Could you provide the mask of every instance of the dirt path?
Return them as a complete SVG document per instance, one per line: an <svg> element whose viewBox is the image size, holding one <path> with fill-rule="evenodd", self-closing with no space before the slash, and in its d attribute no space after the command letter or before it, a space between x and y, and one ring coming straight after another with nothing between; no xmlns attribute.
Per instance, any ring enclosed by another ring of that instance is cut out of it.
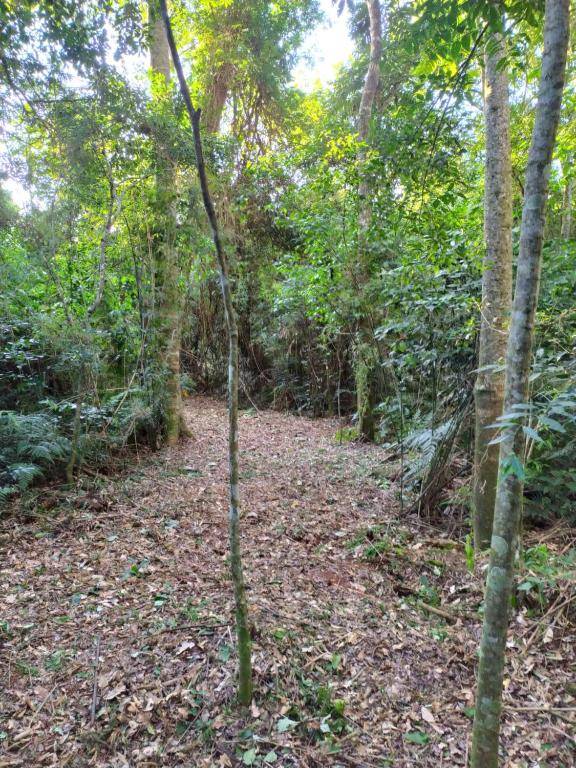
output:
<svg viewBox="0 0 576 768"><path fill-rule="evenodd" d="M268 412L241 415L243 538L254 641L256 697L250 714L240 719L234 705L234 640L227 564L226 421L223 403L196 397L187 408L194 437L183 445L142 459L131 471L74 500L74 507L28 523L5 520L2 526L0 764L7 767L236 766L465 766L470 725L482 582L467 570L463 551L441 541L441 533L399 520L394 491L376 483L385 457L381 448L336 442L336 422ZM574 633L562 635L524 655L520 639L527 625L515 625L505 703L534 710L506 713L504 732L507 766L574 766L569 736L573 731L575 699L566 686L566 670L574 649ZM424 601L455 618L450 622L422 607ZM540 703L565 708L555 714L536 711ZM93 724L91 708L95 677L97 705Z"/></svg>

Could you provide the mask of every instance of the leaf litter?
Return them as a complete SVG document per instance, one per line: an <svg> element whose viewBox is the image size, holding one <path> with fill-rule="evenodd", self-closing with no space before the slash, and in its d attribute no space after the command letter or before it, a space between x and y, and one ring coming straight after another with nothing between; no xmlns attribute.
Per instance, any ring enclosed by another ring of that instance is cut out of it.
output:
<svg viewBox="0 0 576 768"><path fill-rule="evenodd" d="M376 481L388 458L381 447L335 441L336 419L313 420L276 412L245 412L241 419L242 536L253 639L255 698L249 713L240 713L234 702L235 670L233 608L227 561L226 411L223 402L198 396L187 403L187 417L194 436L177 447L142 456L128 472L98 480L87 496L71 497L48 517L26 521L15 516L2 521L0 657L0 768L42 766L112 768L244 766L466 766L469 746L485 560L468 570L461 541L451 539L443 527L400 513L396 487ZM550 608L550 625L541 628L525 607L515 610L508 645L502 736L504 766L573 766L576 693L573 573ZM547 546L565 551L575 543L563 527L557 537L547 532Z"/></svg>

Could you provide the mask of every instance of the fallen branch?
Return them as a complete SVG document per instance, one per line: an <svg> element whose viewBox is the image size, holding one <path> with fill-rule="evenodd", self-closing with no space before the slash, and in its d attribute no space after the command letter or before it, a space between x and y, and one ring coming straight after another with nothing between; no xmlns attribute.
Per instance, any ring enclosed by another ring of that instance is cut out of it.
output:
<svg viewBox="0 0 576 768"><path fill-rule="evenodd" d="M576 712L576 706L570 707L554 707L544 704L533 705L518 707L505 705L505 709L509 711L520 712L528 712L532 711L537 712Z"/></svg>
<svg viewBox="0 0 576 768"><path fill-rule="evenodd" d="M151 635L152 638L167 632L176 632L184 630L205 629L209 629L230 626L230 622L200 622L170 627L165 627Z"/></svg>
<svg viewBox="0 0 576 768"><path fill-rule="evenodd" d="M457 617L451 613L443 609L433 606L422 601L418 601L418 605L423 608L428 612L443 618L452 623L454 623L457 621Z"/></svg>

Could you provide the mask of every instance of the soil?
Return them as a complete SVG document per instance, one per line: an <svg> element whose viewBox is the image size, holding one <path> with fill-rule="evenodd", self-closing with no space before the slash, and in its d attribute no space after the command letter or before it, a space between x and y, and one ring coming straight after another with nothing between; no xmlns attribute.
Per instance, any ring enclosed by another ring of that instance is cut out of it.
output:
<svg viewBox="0 0 576 768"><path fill-rule="evenodd" d="M245 411L241 416L242 543L252 626L255 694L251 709L242 713L236 704L233 605L227 559L227 422L224 402L196 396L185 406L192 437L176 447L134 458L130 469L110 477L98 477L34 517L6 516L1 522L0 661L0 766L79 768L254 766L466 766L470 740L485 561L468 564L463 539L441 520L432 523L401 511L393 478L397 469L382 447L337 440L337 420L314 420L278 412ZM574 578L536 614L527 603L516 607L511 625L505 681L502 766L573 766L576 716ZM547 548L564 552L574 545L573 536L563 528L547 537Z"/></svg>

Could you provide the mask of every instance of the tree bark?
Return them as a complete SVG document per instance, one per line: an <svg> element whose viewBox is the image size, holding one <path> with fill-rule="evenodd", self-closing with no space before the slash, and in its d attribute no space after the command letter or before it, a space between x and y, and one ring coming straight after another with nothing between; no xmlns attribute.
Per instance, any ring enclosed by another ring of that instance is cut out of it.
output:
<svg viewBox="0 0 576 768"><path fill-rule="evenodd" d="M527 402L535 314L539 291L545 211L553 149L558 127L565 76L570 20L570 0L546 0L545 11L544 46L537 107L527 168L516 284L506 359L505 414L518 414L517 406ZM503 674L508 623L522 506L523 482L518 463L523 455L525 440L521 422L515 418L513 423L504 427L489 568L486 585L484 622L481 642L471 762L472 768L497 768Z"/></svg>
<svg viewBox="0 0 576 768"><path fill-rule="evenodd" d="M211 85L210 90L203 114L202 126L210 134L218 133L230 86L230 82L234 73L234 67L232 63L228 62L224 62L219 66L214 74Z"/></svg>
<svg viewBox="0 0 576 768"><path fill-rule="evenodd" d="M380 78L380 65L382 53L382 26L380 0L366 0L370 24L370 58L362 92L357 124L359 145L358 154L358 165L360 176L358 188L359 204L358 231L358 260L355 281L360 291L369 279L370 272L367 256L367 238L371 215L371 207L369 197L369 183L363 168L365 161L370 121ZM375 411L378 404L381 376L378 369L380 362L373 336L373 328L368 318L362 318L359 323L357 338L355 369L358 427L360 436L369 441L374 439L376 426Z"/></svg>
<svg viewBox="0 0 576 768"><path fill-rule="evenodd" d="M243 573L239 523L239 474L238 451L238 392L239 378L238 327L230 283L228 259L222 242L219 225L210 193L204 160L200 127L201 112L193 106L171 27L166 0L160 0L162 14L168 40L182 95L192 127L196 158L196 163L204 205L211 228L217 259L229 339L229 361L228 384L229 410L229 525L231 573L234 587L239 667L238 700L243 705L248 705L252 697L251 641L248 619L248 611Z"/></svg>
<svg viewBox="0 0 576 768"><path fill-rule="evenodd" d="M474 536L476 549L480 550L489 548L492 530L498 471L499 446L489 444L495 436L495 429L488 428L502 413L504 397L504 367L512 293L512 182L508 77L503 60L507 54L502 34L496 32L487 43L485 53L485 100L484 104L486 143L484 219L485 249L483 268L481 318L478 369L474 393L476 415L473 498Z"/></svg>
<svg viewBox="0 0 576 768"><path fill-rule="evenodd" d="M161 437L168 444L174 444L178 441L183 423L180 378L180 360L182 297L179 284L180 274L176 241L176 200L174 168L160 137L155 139L155 182L154 221L152 244L154 277L154 315L152 325L154 354L147 357L156 370L152 371L154 404L161 427ZM149 0L150 63L152 72L152 95L159 114L168 107L167 90L170 83L170 51L160 11L158 0Z"/></svg>

